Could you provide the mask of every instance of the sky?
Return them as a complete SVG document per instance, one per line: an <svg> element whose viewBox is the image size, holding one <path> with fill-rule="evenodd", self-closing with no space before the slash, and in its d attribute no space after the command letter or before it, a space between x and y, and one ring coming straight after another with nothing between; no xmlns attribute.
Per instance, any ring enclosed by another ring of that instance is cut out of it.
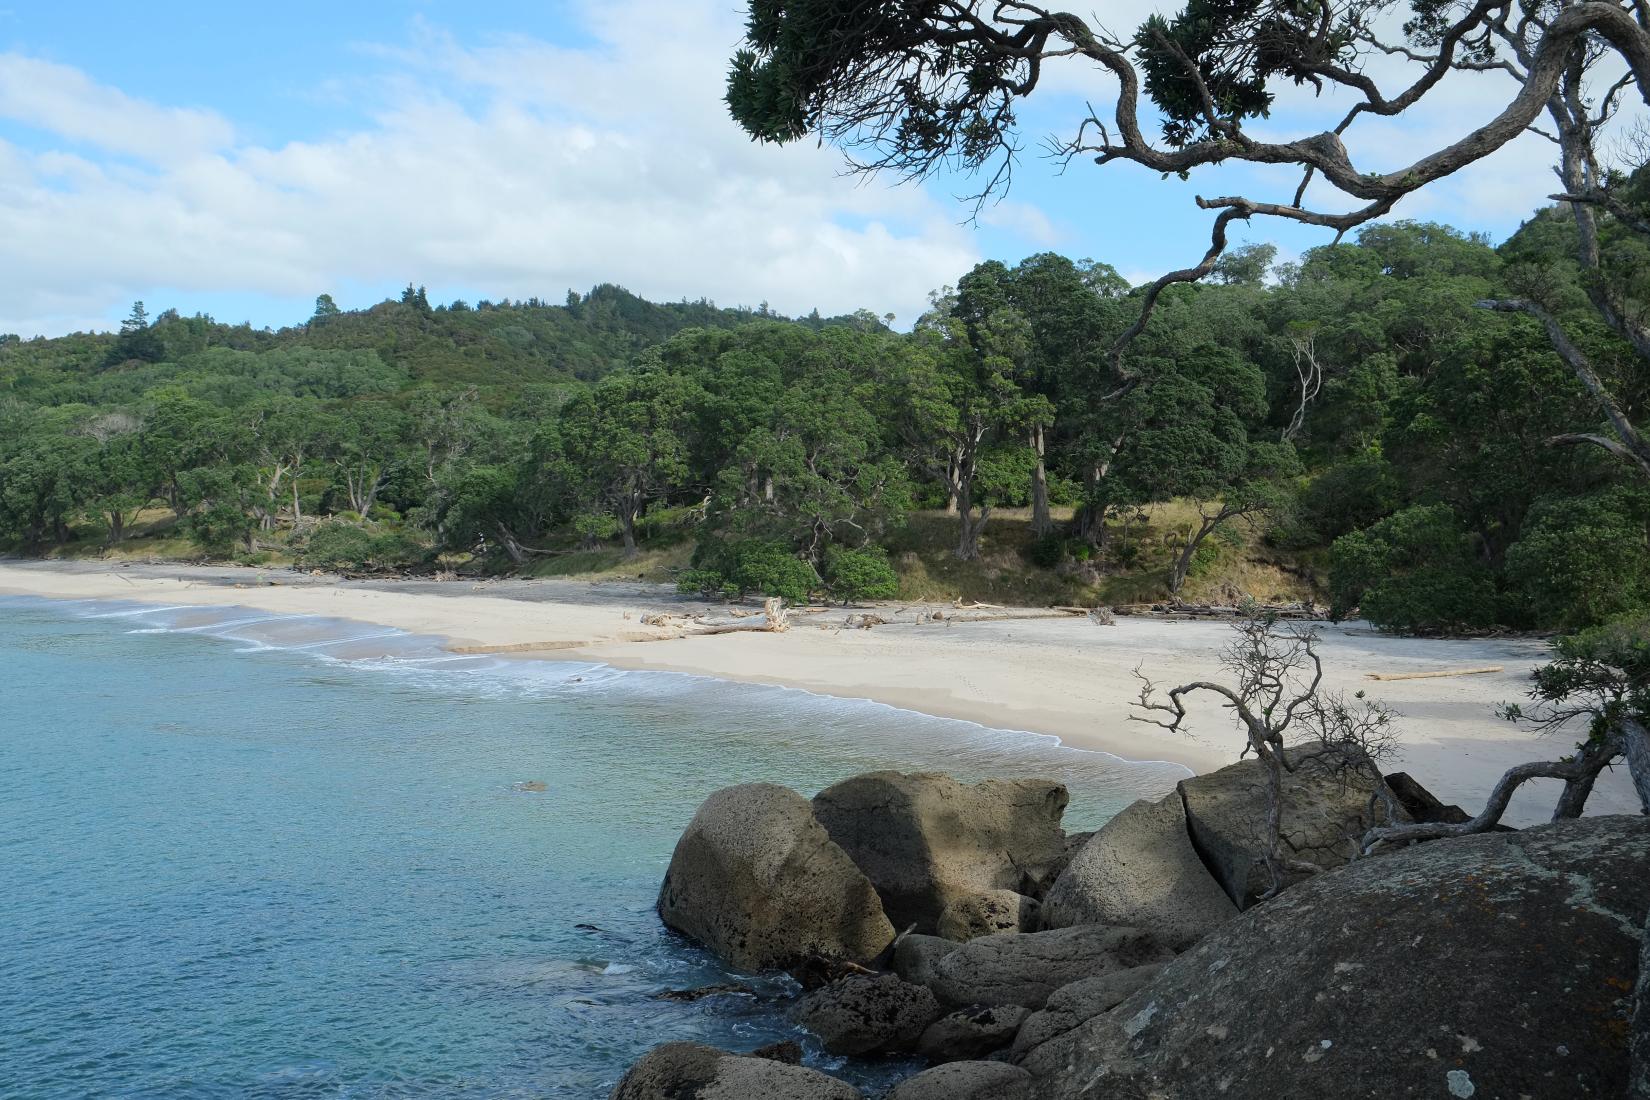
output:
<svg viewBox="0 0 1650 1100"><path fill-rule="evenodd" d="M608 281L655 300L701 299L797 314L870 309L908 326L930 295L987 257L1012 262L1047 249L1110 263L1135 283L1196 261L1206 247L1211 216L1196 209L1193 196L1235 193L1286 202L1296 178L1282 169L1236 166L1169 181L1130 165L1056 164L1040 152L1045 136L1072 132L1088 101L1105 110L1113 84L1077 64L1052 69L1022 112L1023 153L1011 192L971 220L974 180L946 176L915 184L849 175L839 152L810 141L782 147L753 144L730 119L720 97L744 16L737 0L385 0L348 4L293 0L279 4L0 0L0 331L30 336L114 328L139 298L149 306L273 328L307 319L320 292L358 309L419 283L434 301L539 297L553 301ZM1503 240L1554 188L1551 146L1530 134L1480 164L1405 202L1393 216L1442 221ZM1358 126L1347 141L1356 163L1380 170L1400 167L1491 117L1506 100L1507 77L1491 74L1456 77L1431 98L1425 115ZM1281 139L1332 127L1349 101L1288 90L1256 133ZM1257 218L1236 240L1276 242L1284 259L1331 239L1326 232ZM1152 0L1108 0L1102 24L1125 31L1155 6ZM1397 86L1396 61L1371 69Z"/></svg>

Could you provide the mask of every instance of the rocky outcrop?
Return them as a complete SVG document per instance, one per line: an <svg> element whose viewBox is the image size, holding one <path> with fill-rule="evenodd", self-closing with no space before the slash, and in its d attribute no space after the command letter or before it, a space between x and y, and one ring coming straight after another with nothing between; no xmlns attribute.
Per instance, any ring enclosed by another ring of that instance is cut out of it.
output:
<svg viewBox="0 0 1650 1100"><path fill-rule="evenodd" d="M1019 1005L1032 1009L1041 1008L1053 992L1075 980L1171 959L1173 952L1153 933L1136 928L1081 925L1063 929L1025 934L1006 934L983 937L957 947L934 963L931 987L941 1000L952 1005Z"/></svg>
<svg viewBox="0 0 1650 1100"><path fill-rule="evenodd" d="M1642 940L1639 970L1636 986L1634 1015L1631 1036L1631 1081L1628 1100L1650 1100L1650 918L1647 918Z"/></svg>
<svg viewBox="0 0 1650 1100"><path fill-rule="evenodd" d="M875 886L890 919L901 931L915 924L918 932L933 933L946 906L959 897L994 890L1037 893L1047 885L1049 873L1064 858L1064 838L1059 824L1069 796L1063 784L1044 780L988 780L969 787L946 775L879 772L853 777L824 790L814 798L815 817Z"/></svg>
<svg viewBox="0 0 1650 1100"><path fill-rule="evenodd" d="M977 1061L960 1061L932 1068L902 1082L888 1094L887 1100L1030 1100L1034 1095L1032 1077L1023 1069L1001 1062Z"/></svg>
<svg viewBox="0 0 1650 1100"><path fill-rule="evenodd" d="M1042 905L1034 898L1009 890L995 890L986 892L966 894L953 898L947 905L938 919L937 934L944 939L963 942L985 935L1034 930L1038 926Z"/></svg>
<svg viewBox="0 0 1650 1100"><path fill-rule="evenodd" d="M794 1013L795 1020L815 1033L829 1052L847 1055L913 1051L927 1028L941 1016L942 1010L931 990L905 981L893 974L848 976L803 997Z"/></svg>
<svg viewBox="0 0 1650 1100"><path fill-rule="evenodd" d="M1108 822L1075 855L1044 900L1042 919L1044 928L1059 928L1088 923L1130 925L1154 929L1175 949L1183 949L1237 914L1237 906L1209 873L1190 841L1183 801L1177 791L1157 802L1137 801Z"/></svg>
<svg viewBox="0 0 1650 1100"><path fill-rule="evenodd" d="M1116 1008L1031 1051L1021 1064L1038 1077L1038 1097L1061 1100L1098 1095L1263 1100L1284 1096L1382 1097L1616 1097L1628 1092L1630 1021L1650 898L1650 821L1638 816L1569 820L1526 830L1433 842L1359 862L1299 884L1215 931Z"/></svg>
<svg viewBox="0 0 1650 1100"><path fill-rule="evenodd" d="M930 1061L937 1063L978 1059L1009 1046L1027 1017L1028 1010L1020 1006L975 1006L943 1016L928 1027L918 1041L916 1052Z"/></svg>
<svg viewBox="0 0 1650 1100"><path fill-rule="evenodd" d="M814 818L809 802L786 788L769 784L752 784L716 791L702 804L676 846L658 901L658 913L668 926L706 945L733 966L751 970L786 966L812 955L863 961L875 957L891 943L895 933L870 882Z"/></svg>
<svg viewBox="0 0 1650 1100"><path fill-rule="evenodd" d="M734 1055L707 1046L682 1042L657 1046L631 1067L612 1092L609 1100L863 1100L861 1092L846 1083L814 1070L762 1058Z"/></svg>
<svg viewBox="0 0 1650 1100"><path fill-rule="evenodd" d="M1043 1044L1059 1038L1094 1018L1110 1010L1155 978L1165 964L1158 963L1117 971L1080 980L1061 987L1051 994L1042 1009L1029 1015L1014 1037L1011 1053L1021 1058Z"/></svg>
<svg viewBox="0 0 1650 1100"><path fill-rule="evenodd" d="M1249 907L1272 888L1271 876L1264 863L1267 850L1268 775L1260 760L1248 760L1182 781L1178 786L1194 848L1222 888L1240 909ZM1321 746L1307 745L1286 750L1297 770L1284 773L1282 785L1284 855L1289 859L1324 869L1346 865L1356 850L1356 840L1373 824L1370 800L1381 780L1369 771L1350 771L1336 767L1338 754L1321 752ZM1285 887L1307 876L1300 870L1284 870ZM1410 820L1400 808L1398 820Z"/></svg>

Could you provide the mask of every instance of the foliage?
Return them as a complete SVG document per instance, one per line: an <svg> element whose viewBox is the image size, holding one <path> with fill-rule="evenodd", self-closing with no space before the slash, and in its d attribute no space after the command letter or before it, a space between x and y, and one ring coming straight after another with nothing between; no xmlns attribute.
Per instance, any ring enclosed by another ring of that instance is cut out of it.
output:
<svg viewBox="0 0 1650 1100"><path fill-rule="evenodd" d="M1490 573L1473 555L1469 539L1447 506L1415 506L1405 509L1365 530L1337 538L1331 549L1331 615L1339 620L1356 610L1379 628L1409 633L1452 631L1496 624L1499 607Z"/></svg>
<svg viewBox="0 0 1650 1100"><path fill-rule="evenodd" d="M889 564L885 553L879 550L856 550L834 547L827 553L825 575L828 592L845 605L864 600L891 599L898 594L898 578Z"/></svg>
<svg viewBox="0 0 1650 1100"><path fill-rule="evenodd" d="M723 594L732 598L741 598L751 593L782 598L792 604L807 603L811 591L818 585L818 577L809 565L798 558L781 542L752 538L728 543L702 544L695 560L695 568L685 573L678 586L681 590Z"/></svg>

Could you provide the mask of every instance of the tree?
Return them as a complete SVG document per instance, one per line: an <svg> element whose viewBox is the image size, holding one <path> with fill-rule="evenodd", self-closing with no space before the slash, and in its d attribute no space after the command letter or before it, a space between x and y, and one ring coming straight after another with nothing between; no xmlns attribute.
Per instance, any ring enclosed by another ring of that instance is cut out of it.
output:
<svg viewBox="0 0 1650 1100"><path fill-rule="evenodd" d="M1605 269L1596 224L1598 211L1643 233L1650 220L1598 157L1599 136L1629 90L1650 105L1650 36L1639 3L1614 0L1514 5L1508 0L1410 0L1403 41L1387 41L1381 19L1391 5L1360 0L1189 0L1175 13L1152 15L1125 41L1075 15L1022 0L938 0L914 6L811 0L782 4L753 2L744 47L734 56L726 97L734 118L758 141L790 142L814 133L844 148L863 170L888 169L913 178L951 167L987 173L979 201L1008 186L1017 149L1017 106L1039 88L1049 64L1087 63L1116 82L1115 109L1108 119L1090 111L1054 144L1067 160L1088 156L1101 166L1121 162L1184 178L1206 166L1237 161L1299 168L1299 184L1266 200L1239 195L1196 199L1200 208L1215 212L1209 247L1200 262L1158 278L1141 297L1139 318L1111 347L1114 364L1127 377L1122 350L1144 328L1165 286L1208 276L1223 255L1231 222L1263 215L1345 232L1389 214L1401 200L1494 153L1549 114L1560 150L1560 175L1577 224L1579 264L1595 274ZM1359 120L1398 117L1433 99L1460 72L1511 75L1505 106L1493 119L1395 169L1375 172L1354 163L1342 138ZM1593 394L1611 433L1571 433L1559 442L1587 442L1626 458L1650 477L1650 447L1585 355L1541 302L1523 297L1484 300L1488 308L1529 314L1542 324L1559 354ZM1348 93L1353 105L1334 131L1268 141L1245 129L1249 121L1268 116L1278 84L1285 81ZM1600 278L1588 292L1605 324L1650 360L1650 332ZM1378 55L1406 68L1402 90L1384 90L1366 63ZM1163 117L1161 146L1148 139L1141 127L1142 92ZM1354 205L1343 212L1306 200L1313 183ZM1629 71L1600 92L1590 84L1606 60Z"/></svg>
<svg viewBox="0 0 1650 1100"><path fill-rule="evenodd" d="M688 474L686 434L698 388L689 381L656 367L613 373L585 393L575 396L562 410L560 420L561 442L582 470L581 499L618 519L626 558L638 554L636 526L649 503L681 486Z"/></svg>
<svg viewBox="0 0 1650 1100"><path fill-rule="evenodd" d="M134 302L131 313L122 321L118 337L108 356L108 363L112 365L130 361L159 362L165 357L165 343L151 325L143 301Z"/></svg>
<svg viewBox="0 0 1650 1100"><path fill-rule="evenodd" d="M1233 624L1234 636L1222 653L1220 662L1235 684L1198 681L1178 685L1167 693L1167 702L1159 701L1156 684L1136 669L1141 688L1131 720L1146 721L1172 731L1185 731L1187 696L1206 692L1222 698L1239 721L1245 740L1243 755L1253 751L1267 772L1266 865L1272 883L1265 898L1281 890L1293 876L1317 874L1319 866L1289 859L1284 852L1282 776L1304 766L1328 766L1379 780L1378 764L1397 750L1393 713L1382 704L1359 695L1351 699L1321 690L1323 667L1316 635L1309 629L1281 625L1272 617L1251 610Z"/></svg>
<svg viewBox="0 0 1650 1100"><path fill-rule="evenodd" d="M1580 816L1600 772L1625 759L1644 813L1650 814L1650 619L1640 615L1553 641L1554 660L1536 670L1528 708L1521 704L1503 704L1500 716L1544 734L1582 722L1586 733L1572 754L1559 760L1531 762L1510 767L1496 783L1480 813L1467 821L1382 825L1367 831L1361 845L1367 853L1383 845L1481 833L1497 827L1516 789L1533 778L1561 779L1564 785L1554 811L1554 820Z"/></svg>
<svg viewBox="0 0 1650 1100"><path fill-rule="evenodd" d="M342 312L330 294L322 293L316 299L311 323L317 325L322 324L331 319L338 316Z"/></svg>

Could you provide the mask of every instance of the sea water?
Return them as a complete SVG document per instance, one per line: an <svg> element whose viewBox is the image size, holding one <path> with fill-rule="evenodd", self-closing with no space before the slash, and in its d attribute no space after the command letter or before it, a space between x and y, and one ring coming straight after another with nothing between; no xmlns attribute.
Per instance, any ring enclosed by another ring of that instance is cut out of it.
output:
<svg viewBox="0 0 1650 1100"><path fill-rule="evenodd" d="M661 927L652 906L676 837L706 794L727 784L771 780L811 794L840 778L875 768L943 770L962 777L1055 776L1072 789L1068 828L1091 828L1136 798L1163 794L1185 771L1064 748L1056 740L795 691L569 662L452 656L432 640L359 623L236 609L0 598L0 1097L604 1097L631 1061L658 1042L689 1038L743 1051L782 1038L804 1039L810 1063L874 1086L891 1068L843 1064L820 1051L784 1019L784 982L734 974ZM679 1004L652 995L726 981L755 990Z"/></svg>

